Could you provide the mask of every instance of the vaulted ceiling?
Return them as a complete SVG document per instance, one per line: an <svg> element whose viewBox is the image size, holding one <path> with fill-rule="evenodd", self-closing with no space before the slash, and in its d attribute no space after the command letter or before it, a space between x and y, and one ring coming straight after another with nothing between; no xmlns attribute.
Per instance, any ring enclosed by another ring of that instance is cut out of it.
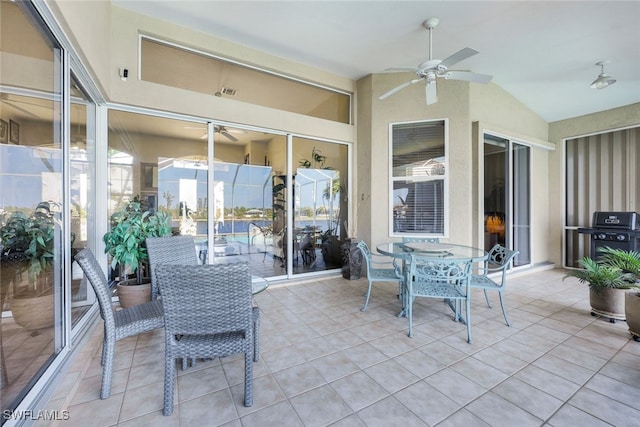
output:
<svg viewBox="0 0 640 427"><path fill-rule="evenodd" d="M428 34L422 23L428 18L437 17L441 20L433 34L433 58L442 59L467 46L481 52L457 64L454 68L492 75L493 81L547 121L551 122L640 102L640 1L267 1L113 0L114 4L147 15L172 22L281 57L307 64L356 80L371 73L379 73L390 67L415 67L428 57ZM610 59L604 70L618 81L608 88L597 90L588 87L601 71L594 63Z"/></svg>

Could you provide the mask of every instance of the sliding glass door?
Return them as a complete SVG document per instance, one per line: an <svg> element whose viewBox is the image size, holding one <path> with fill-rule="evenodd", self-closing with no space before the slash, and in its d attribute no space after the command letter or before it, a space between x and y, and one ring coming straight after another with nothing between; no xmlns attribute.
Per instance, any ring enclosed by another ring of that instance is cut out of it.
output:
<svg viewBox="0 0 640 427"><path fill-rule="evenodd" d="M487 251L497 244L519 251L514 261L514 266L528 265L531 261L530 203L531 199L530 170L530 147L510 140L485 133L484 142L484 247Z"/></svg>

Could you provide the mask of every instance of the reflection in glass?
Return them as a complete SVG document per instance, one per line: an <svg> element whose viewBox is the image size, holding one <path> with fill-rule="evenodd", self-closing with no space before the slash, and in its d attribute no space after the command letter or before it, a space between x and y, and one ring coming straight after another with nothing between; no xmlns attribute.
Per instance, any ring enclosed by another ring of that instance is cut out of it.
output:
<svg viewBox="0 0 640 427"><path fill-rule="evenodd" d="M3 71L0 75L0 186L2 193L0 205L0 305L2 312L0 319L0 389L2 412L14 409L42 374L64 345L62 309L63 281L63 252L62 239L63 209L62 204L63 166L61 132L61 94L58 89L61 72L60 51L52 42L53 37L43 32L45 27L28 15L22 4L2 1L0 5L0 25L3 30L0 56L12 58L2 62ZM24 40L29 40L29 49L24 48ZM39 70L35 74L23 70ZM16 31L3 31L10 27Z"/></svg>
<svg viewBox="0 0 640 427"><path fill-rule="evenodd" d="M348 147L344 145L302 138L293 138L293 155L297 166L295 170L293 191L294 195L293 208L293 216L294 232L291 238L293 242L293 256L294 274L309 271L318 271L341 268L343 255L342 246L349 237L348 184Z"/></svg>

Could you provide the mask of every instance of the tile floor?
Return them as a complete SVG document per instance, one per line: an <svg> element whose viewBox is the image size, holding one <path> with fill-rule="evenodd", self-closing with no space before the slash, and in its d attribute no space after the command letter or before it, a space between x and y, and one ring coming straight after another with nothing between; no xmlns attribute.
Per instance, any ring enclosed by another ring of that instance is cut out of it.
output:
<svg viewBox="0 0 640 427"><path fill-rule="evenodd" d="M548 270L508 279L507 304L512 327L505 326L499 306L488 309L480 292L473 294L472 321L473 345L466 342L466 326L452 321L450 311L442 301L421 299L414 305L415 337L407 338L407 319L395 317L400 307L394 284L376 284L367 312L360 311L367 282L333 278L286 286L275 286L256 296L261 310L261 360L254 365L254 405L249 408L243 407L243 357L233 357L204 362L178 374L173 416L162 417L163 379L163 339L161 331L118 342L111 398L99 400L101 366L99 360L102 328L100 324L51 400L48 409L68 409L70 419L57 425L90 426L409 426L632 426L640 421L640 344L630 339L625 322L613 323L590 315L587 288L572 278L563 281L563 270Z"/></svg>

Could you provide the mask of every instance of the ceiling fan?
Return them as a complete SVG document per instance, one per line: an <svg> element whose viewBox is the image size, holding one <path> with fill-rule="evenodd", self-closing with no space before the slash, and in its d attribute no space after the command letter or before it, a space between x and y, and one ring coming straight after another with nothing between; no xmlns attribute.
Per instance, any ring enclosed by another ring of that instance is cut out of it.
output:
<svg viewBox="0 0 640 427"><path fill-rule="evenodd" d="M432 31L439 23L439 18L430 18L422 24L429 32L429 58L414 68L391 68L386 71L412 71L416 73L417 78L406 82L390 90L379 97L382 100L403 89L425 79L426 83L425 93L427 106L437 102L437 92L436 83L437 77L444 77L445 79L460 80L486 84L491 81L492 76L466 71L461 71L449 70L450 67L480 52L474 49L466 47L443 60L436 59L432 59L433 50L432 47Z"/></svg>
<svg viewBox="0 0 640 427"><path fill-rule="evenodd" d="M247 132L243 130L239 129L229 129L224 126L220 125L214 125L214 132L219 134L225 137L232 142L240 141L236 137L231 134L233 133L241 133L246 134ZM208 135L205 128L204 134L199 139L206 139ZM187 125L186 129L197 129L202 130L202 127L188 127Z"/></svg>
<svg viewBox="0 0 640 427"><path fill-rule="evenodd" d="M214 128L214 132L224 136L228 139L233 142L237 142L238 140L239 139L232 135L231 136L231 132L241 132L239 131L234 129L234 130L227 129L227 128L221 125L215 125ZM205 137L206 139L206 134Z"/></svg>

